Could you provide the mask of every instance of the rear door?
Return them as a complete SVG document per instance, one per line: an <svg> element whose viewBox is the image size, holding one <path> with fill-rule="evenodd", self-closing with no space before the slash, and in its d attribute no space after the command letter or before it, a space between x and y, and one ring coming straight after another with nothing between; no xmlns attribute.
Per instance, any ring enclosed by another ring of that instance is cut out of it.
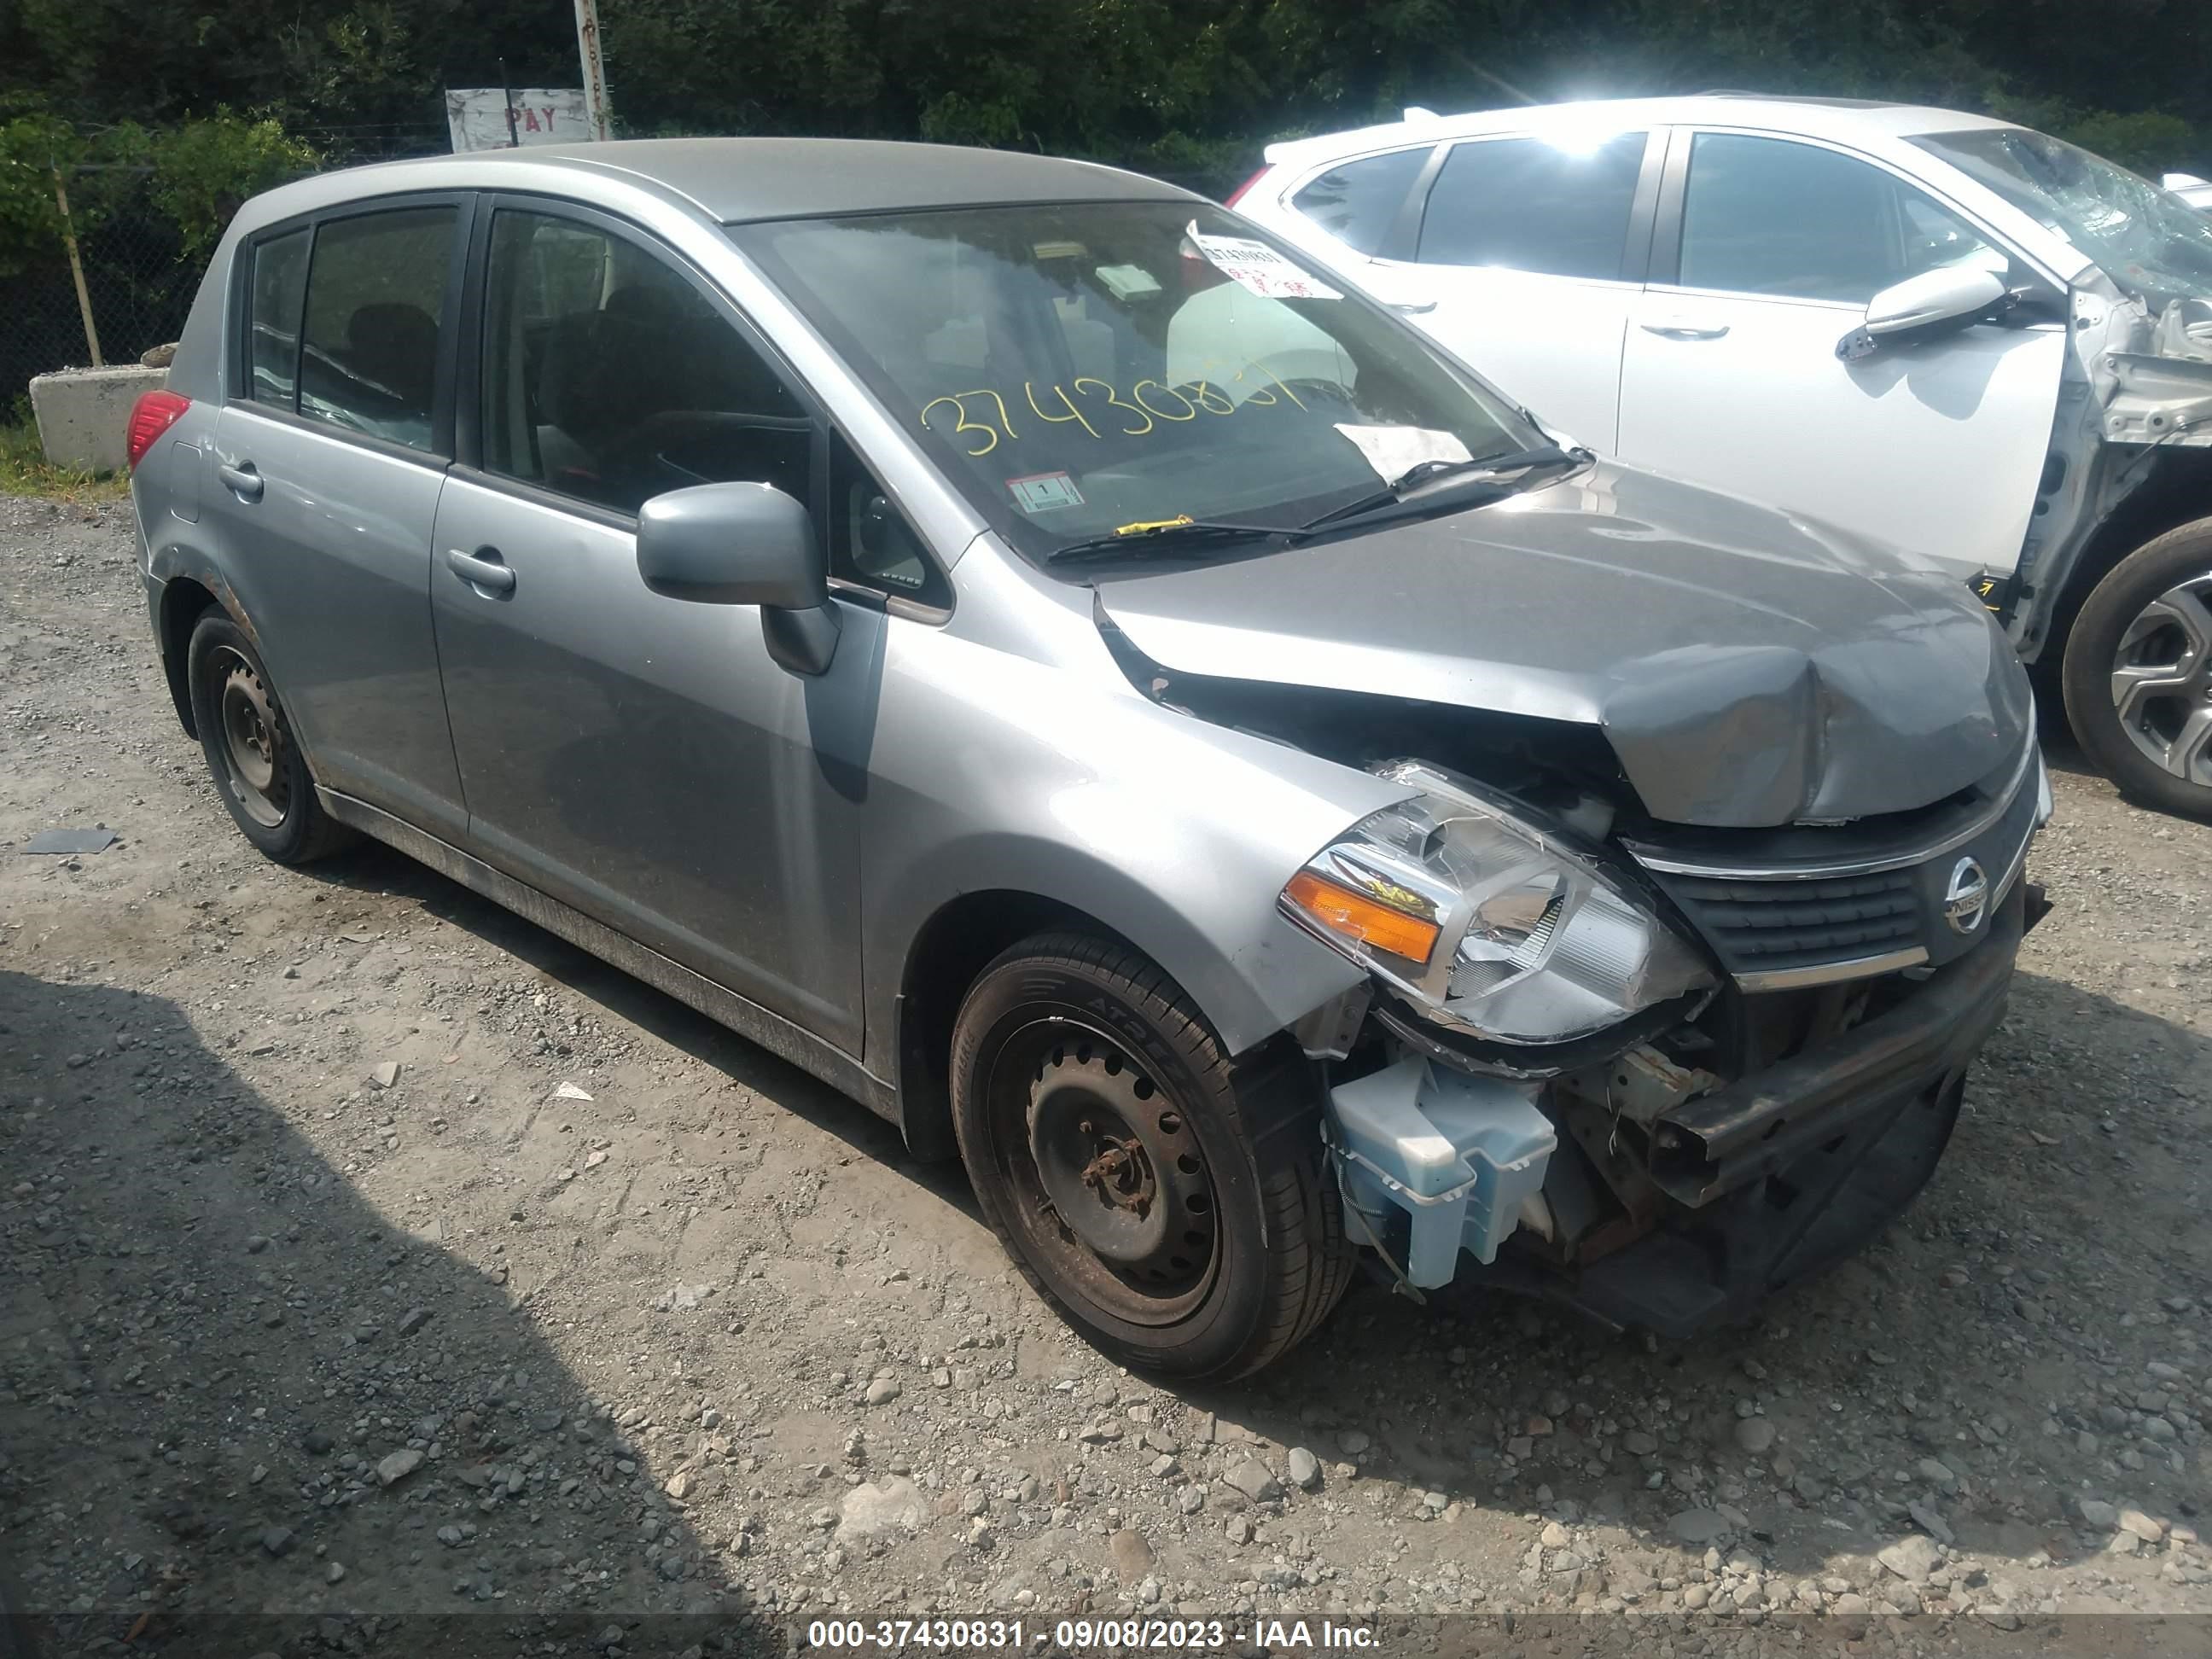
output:
<svg viewBox="0 0 2212 1659"><path fill-rule="evenodd" d="M1362 271L1358 279L1554 428L1603 450L1615 444L1621 341L1644 273L1650 201L1656 197L1659 158L1652 134L1639 129L1590 134L1510 134L1462 140L1441 148L1414 192L1399 233Z"/></svg>
<svg viewBox="0 0 2212 1659"><path fill-rule="evenodd" d="M453 330L470 204L464 197L397 198L271 228L241 251L229 312L234 321L228 396L212 436L217 474L204 488L202 511L247 623L322 785L369 801L455 841L466 825L429 615L431 534L453 442Z"/></svg>
<svg viewBox="0 0 2212 1659"><path fill-rule="evenodd" d="M2048 450L2066 342L2062 325L1982 325L1845 362L1836 350L1880 289L1945 264L1978 264L2029 284L2041 281L1960 210L1871 159L1808 140L1723 130L1677 133L1662 193L1650 286L1637 298L1623 352L1619 453L1624 459L1807 513L1919 555L1963 576L2014 568Z"/></svg>

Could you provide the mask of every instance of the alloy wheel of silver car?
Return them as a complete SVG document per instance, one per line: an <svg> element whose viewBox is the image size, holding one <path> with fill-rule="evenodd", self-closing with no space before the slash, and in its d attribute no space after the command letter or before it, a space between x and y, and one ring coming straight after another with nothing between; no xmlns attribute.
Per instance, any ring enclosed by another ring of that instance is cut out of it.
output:
<svg viewBox="0 0 2212 1659"><path fill-rule="evenodd" d="M2143 606L2120 637L2111 671L2111 696L2124 732L2145 756L2179 779L2192 784L2212 784L2212 569L2167 589Z"/></svg>

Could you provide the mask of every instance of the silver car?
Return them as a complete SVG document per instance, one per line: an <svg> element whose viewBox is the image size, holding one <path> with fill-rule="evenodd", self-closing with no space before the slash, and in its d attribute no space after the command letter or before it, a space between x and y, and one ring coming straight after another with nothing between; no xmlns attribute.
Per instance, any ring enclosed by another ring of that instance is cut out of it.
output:
<svg viewBox="0 0 2212 1659"><path fill-rule="evenodd" d="M1047 1301L1127 1362L1194 1376L1251 1371L1314 1330L1359 1267L1415 1289L1485 1281L1669 1334L1728 1318L1867 1237L1929 1178L2040 902L2022 871L2050 802L2021 667L1974 595L1835 530L1571 449L1422 335L1237 216L1166 185L1080 163L933 147L770 139L640 142L410 161L313 179L249 202L222 240L163 391L134 410L130 445L150 616L176 707L242 833L278 862L303 862L366 832L664 988L894 1120L917 1155L962 1157L982 1212Z"/></svg>

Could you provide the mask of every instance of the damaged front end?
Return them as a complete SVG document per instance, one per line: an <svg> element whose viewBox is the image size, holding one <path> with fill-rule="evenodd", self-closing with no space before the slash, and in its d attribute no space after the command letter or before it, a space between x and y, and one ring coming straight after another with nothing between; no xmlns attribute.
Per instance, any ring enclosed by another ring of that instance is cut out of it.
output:
<svg viewBox="0 0 2212 1659"><path fill-rule="evenodd" d="M1966 1066L2002 1017L2018 945L2045 907L2023 873L2031 840L2050 813L2046 780L2033 740L1987 785L1890 822L1743 836L1637 828L1595 844L1539 811L1435 768L1401 763L1374 769L1423 793L1322 850L1285 890L1285 911L1374 970L1373 987L1304 1021L1296 1035L1330 1071L1327 1132L1351 1231L1410 1290L1481 1281L1569 1304L1609 1324L1677 1336L1747 1314L1772 1290L1855 1248L1901 1209L1930 1176L1956 1119Z"/></svg>
<svg viewBox="0 0 2212 1659"><path fill-rule="evenodd" d="M1861 1244L1926 1184L1958 1116L1964 1072L2002 1016L2019 943L2045 909L2025 871L2033 837L2051 811L2042 757L2029 738L2000 772L1923 810L1850 825L1796 825L1746 835L1627 821L1563 783L1545 808L1426 763L1369 765L1417 793L1321 849L1282 891L1285 913L1370 969L1370 985L1309 1016L1293 1036L1328 1069L1325 1128L1350 1231L1409 1291L1477 1282L1564 1302L1609 1324L1678 1336L1747 1314L1767 1293Z"/></svg>
<svg viewBox="0 0 2212 1659"><path fill-rule="evenodd" d="M2141 520L2141 534L2212 511L2212 302L2191 296L2151 299L2128 291L2094 265L2075 278L2069 299L2070 341L2054 418L2050 452L2016 571L1989 579L1980 588L2026 660L2036 661L2063 619L2061 599L2073 590L2075 571L2106 538L2106 529Z"/></svg>

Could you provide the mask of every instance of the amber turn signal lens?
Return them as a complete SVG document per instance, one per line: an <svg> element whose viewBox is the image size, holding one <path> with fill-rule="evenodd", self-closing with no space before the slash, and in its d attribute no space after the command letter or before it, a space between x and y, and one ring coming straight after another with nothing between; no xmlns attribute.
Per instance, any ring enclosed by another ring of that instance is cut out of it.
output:
<svg viewBox="0 0 2212 1659"><path fill-rule="evenodd" d="M1394 908L1308 871L1300 871L1286 884L1285 895L1302 909L1331 930L1414 963L1427 961L1441 931L1436 923Z"/></svg>

